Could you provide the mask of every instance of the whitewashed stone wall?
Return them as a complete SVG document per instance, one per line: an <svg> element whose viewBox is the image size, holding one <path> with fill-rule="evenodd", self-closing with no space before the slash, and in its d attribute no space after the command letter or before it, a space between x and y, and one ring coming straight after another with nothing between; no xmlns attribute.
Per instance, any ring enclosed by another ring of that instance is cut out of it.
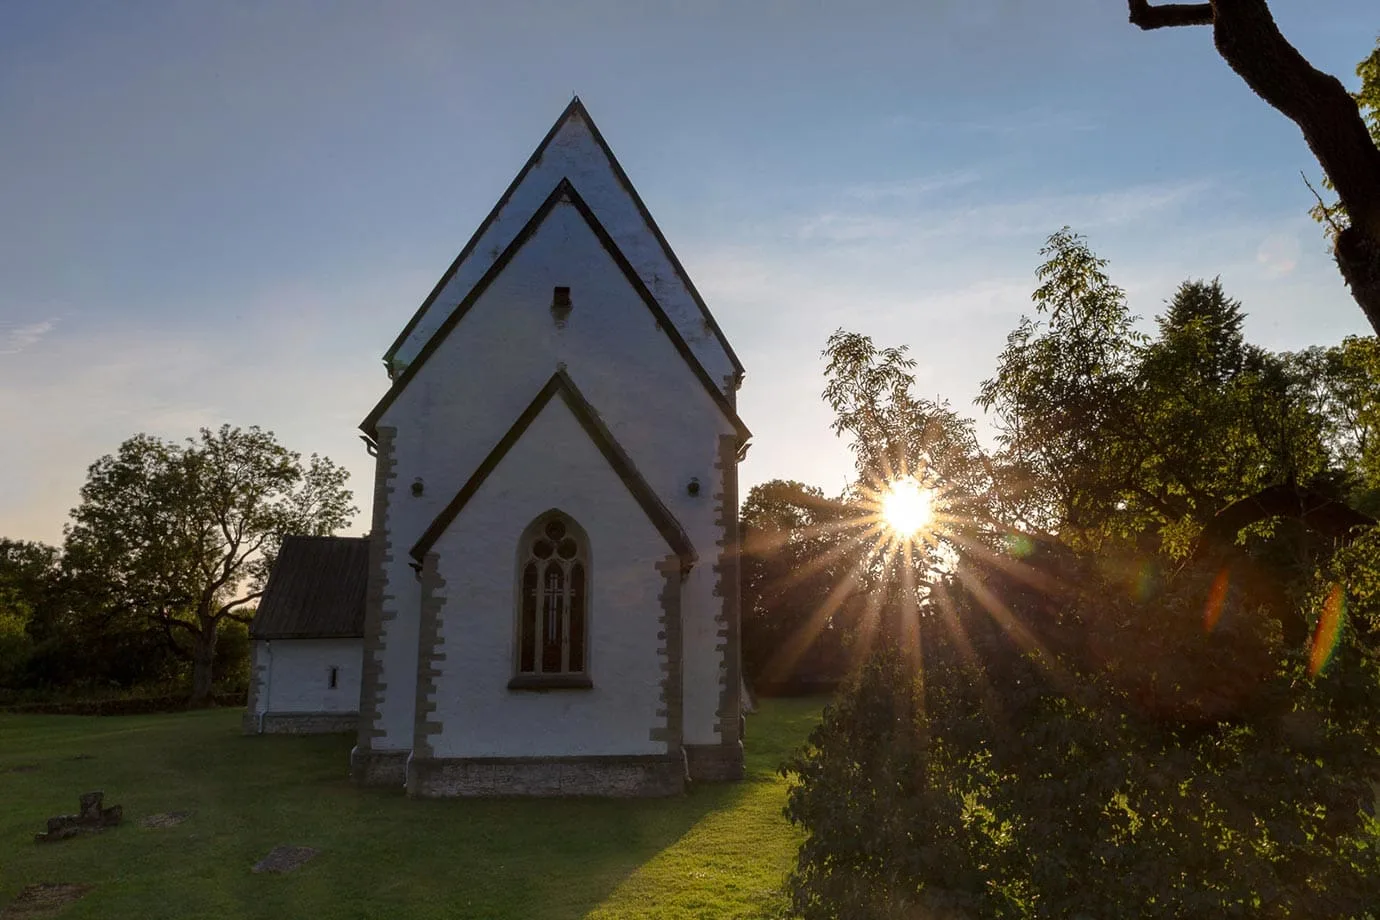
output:
<svg viewBox="0 0 1380 920"><path fill-rule="evenodd" d="M359 638L346 639L292 639L260 640L253 642L253 673L258 676L258 689L254 696L254 713L355 713L359 704L362 643ZM331 667L337 668L337 687L331 688L329 683Z"/></svg>
<svg viewBox="0 0 1380 920"><path fill-rule="evenodd" d="M443 586L435 683L427 720L441 727L424 741L435 758L666 754L667 744L652 738L667 722L659 713L666 655L659 653L662 609L660 596L665 580L656 565L671 549L560 397L552 399L434 547ZM583 527L589 540L588 672L593 688L531 691L507 689L514 672L516 549L527 524L555 507Z"/></svg>

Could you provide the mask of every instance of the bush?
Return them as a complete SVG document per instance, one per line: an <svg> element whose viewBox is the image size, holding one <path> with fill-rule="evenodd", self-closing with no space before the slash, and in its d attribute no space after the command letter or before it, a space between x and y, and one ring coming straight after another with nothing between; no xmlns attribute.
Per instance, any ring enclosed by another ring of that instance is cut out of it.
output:
<svg viewBox="0 0 1380 920"><path fill-rule="evenodd" d="M828 711L807 745L783 769L794 778L786 813L808 833L790 882L795 912L803 918L994 917L1270 917L1361 918L1380 904L1380 830L1369 780L1380 778L1377 725L1380 683L1374 659L1344 639L1325 670L1311 677L1307 653L1282 649L1276 624L1204 573L1188 573L1152 600L1134 600L1115 578L1084 574L1089 590L1061 595L1058 604L994 603L990 589L940 591L944 604L921 622L919 653L882 649Z"/></svg>
<svg viewBox="0 0 1380 920"><path fill-rule="evenodd" d="M250 660L250 642L247 625L234 620L226 619L221 622L217 643L214 670L217 685L236 690L247 689L249 682Z"/></svg>
<svg viewBox="0 0 1380 920"><path fill-rule="evenodd" d="M186 691L173 695L143 696L136 695L102 698L59 698L27 702L0 703L0 708L12 713L31 714L95 716L141 715L184 711L190 708ZM224 707L245 707L248 695L243 691L229 691L214 694L211 699L213 705Z"/></svg>
<svg viewBox="0 0 1380 920"><path fill-rule="evenodd" d="M33 644L27 632L27 618L16 608L7 608L0 602L0 687L15 686L21 681L32 653Z"/></svg>

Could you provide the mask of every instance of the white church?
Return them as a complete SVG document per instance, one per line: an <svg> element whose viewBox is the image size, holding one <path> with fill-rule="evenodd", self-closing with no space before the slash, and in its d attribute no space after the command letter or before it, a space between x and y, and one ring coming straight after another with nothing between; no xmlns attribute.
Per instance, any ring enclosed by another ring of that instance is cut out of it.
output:
<svg viewBox="0 0 1380 920"><path fill-rule="evenodd" d="M376 462L371 534L366 538L290 538L284 546L251 632L254 669L245 732L356 730L349 771L358 784L402 786L414 796L676 794L689 782L738 779L742 774L737 468L750 435L734 408L743 366L579 99L570 104L384 356L391 385L360 426Z"/></svg>

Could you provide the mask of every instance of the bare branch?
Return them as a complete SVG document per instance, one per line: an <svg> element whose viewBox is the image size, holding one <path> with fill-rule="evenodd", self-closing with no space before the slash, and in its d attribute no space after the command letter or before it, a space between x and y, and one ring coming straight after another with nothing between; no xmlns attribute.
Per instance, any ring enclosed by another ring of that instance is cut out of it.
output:
<svg viewBox="0 0 1380 920"><path fill-rule="evenodd" d="M1153 6L1146 0L1128 0L1129 6L1130 22L1143 30L1183 26L1212 25L1214 20L1212 3L1172 4Z"/></svg>
<svg viewBox="0 0 1380 920"><path fill-rule="evenodd" d="M1337 206L1328 206L1324 200L1303 171L1299 171L1307 188L1314 196L1318 204L1317 212L1326 222L1332 230L1334 238L1341 233L1343 228L1337 223L1333 216Z"/></svg>
<svg viewBox="0 0 1380 920"><path fill-rule="evenodd" d="M264 593L260 590L249 593L240 598L231 601L223 605L212 615L211 619L218 620L223 616L230 615L232 619L247 623L253 618L232 613L234 608L256 600Z"/></svg>

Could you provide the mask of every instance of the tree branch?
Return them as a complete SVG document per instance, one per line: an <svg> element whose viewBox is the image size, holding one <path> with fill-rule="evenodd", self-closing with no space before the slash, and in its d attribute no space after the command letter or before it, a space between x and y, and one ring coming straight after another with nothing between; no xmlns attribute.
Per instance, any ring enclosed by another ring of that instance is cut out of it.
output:
<svg viewBox="0 0 1380 920"><path fill-rule="evenodd" d="M1316 213L1327 223L1334 237L1340 235L1344 228L1338 224L1333 215L1337 211L1338 205L1328 206L1322 197L1314 187L1304 172L1300 169L1300 174L1306 186L1316 199L1317 203Z"/></svg>
<svg viewBox="0 0 1380 920"><path fill-rule="evenodd" d="M213 620L217 620L226 615L231 615L232 619L237 619L243 622L248 623L252 618L232 614L231 612L234 608L258 599L262 596L262 590L258 590L250 593L240 598L231 601L221 606L211 617Z"/></svg>
<svg viewBox="0 0 1380 920"><path fill-rule="evenodd" d="M1375 526L1375 519L1317 491L1286 483L1264 488L1256 493L1236 501L1220 511L1207 525L1200 538L1197 554L1213 546L1230 546L1240 530L1249 525L1275 517L1285 517L1298 520L1314 532L1342 543L1348 543L1355 537L1354 528Z"/></svg>
<svg viewBox="0 0 1380 920"><path fill-rule="evenodd" d="M1151 6L1147 0L1128 0L1131 22L1144 30L1166 26L1211 23L1217 52L1257 96L1296 123L1350 217L1351 225L1334 232L1334 254L1340 273L1374 329L1380 334L1380 154L1356 101L1339 79L1315 69L1281 33L1265 0L1214 0L1210 3Z"/></svg>
<svg viewBox="0 0 1380 920"><path fill-rule="evenodd" d="M1355 99L1337 78L1317 70L1283 37L1264 0L1214 0L1214 42L1221 56L1260 98L1296 123L1355 223L1380 233L1380 151L1373 142Z"/></svg>
<svg viewBox="0 0 1380 920"><path fill-rule="evenodd" d="M1130 22L1143 30L1150 30L1158 28L1214 24L1212 3L1174 4L1151 6L1148 0L1128 0Z"/></svg>
<svg viewBox="0 0 1380 920"><path fill-rule="evenodd" d="M180 659L186 661L190 661L192 656L177 641L171 629L172 624L187 626L179 620L162 619L161 623L168 645L172 652Z"/></svg>
<svg viewBox="0 0 1380 920"><path fill-rule="evenodd" d="M151 614L150 618L162 624L167 632L171 635L171 627L175 626L184 630L193 635L196 635L197 631L196 627L185 621L166 614Z"/></svg>

